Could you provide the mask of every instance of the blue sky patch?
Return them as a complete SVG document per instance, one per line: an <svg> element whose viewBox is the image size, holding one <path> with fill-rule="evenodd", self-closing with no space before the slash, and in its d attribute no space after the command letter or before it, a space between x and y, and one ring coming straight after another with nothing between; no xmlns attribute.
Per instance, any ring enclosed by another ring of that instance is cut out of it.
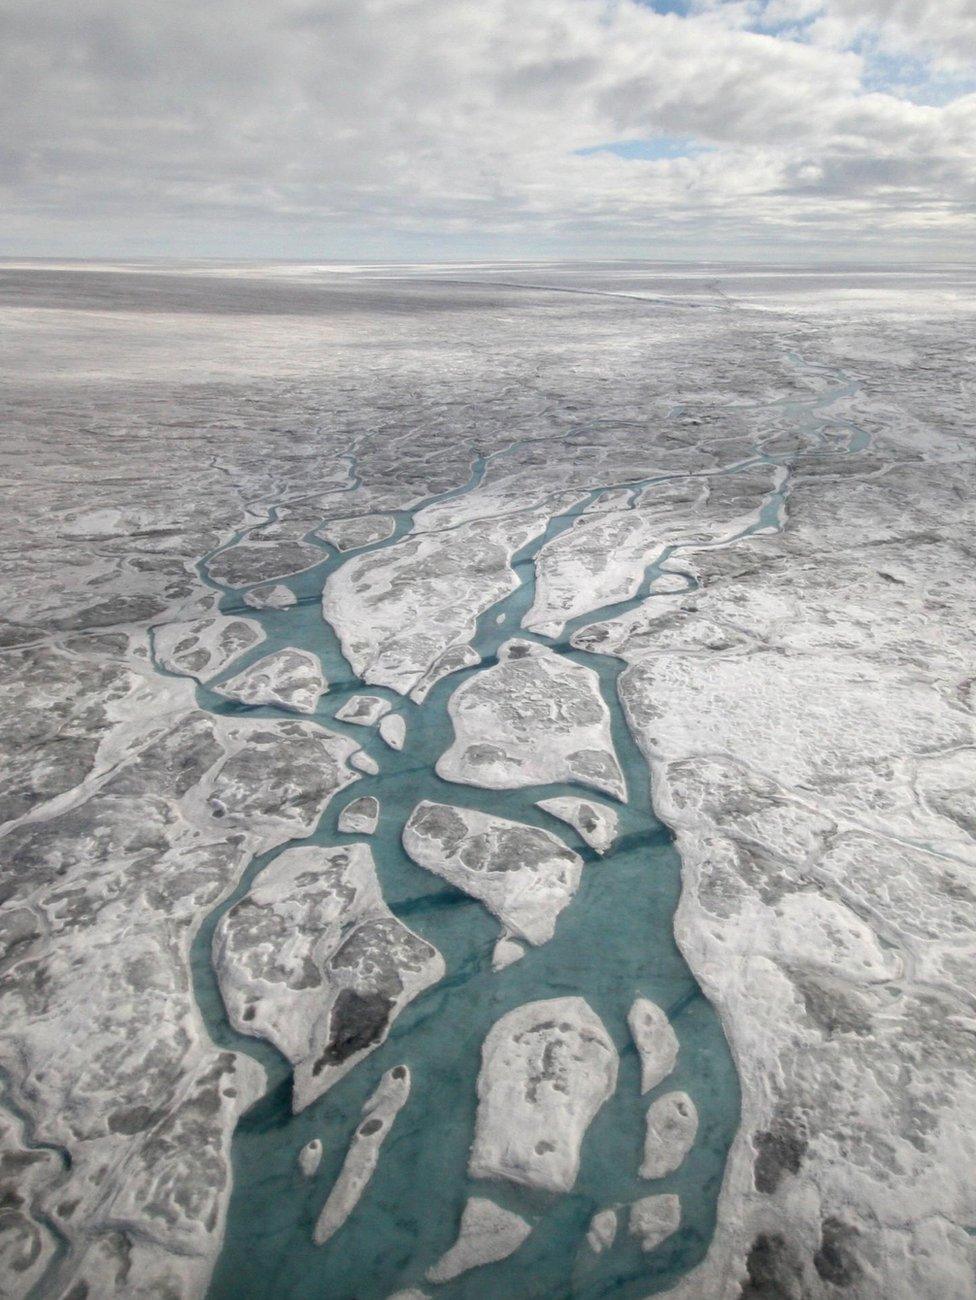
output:
<svg viewBox="0 0 976 1300"><path fill-rule="evenodd" d="M584 157L602 153L609 153L627 160L655 160L693 156L705 150L689 137L658 136L649 138L633 140L612 141L575 150L574 153Z"/></svg>

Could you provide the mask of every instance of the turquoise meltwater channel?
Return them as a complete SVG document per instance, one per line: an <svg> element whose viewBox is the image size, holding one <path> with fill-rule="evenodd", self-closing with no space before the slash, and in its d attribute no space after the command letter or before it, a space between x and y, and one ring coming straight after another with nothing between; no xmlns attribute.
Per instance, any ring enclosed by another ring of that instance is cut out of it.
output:
<svg viewBox="0 0 976 1300"><path fill-rule="evenodd" d="M402 1011L385 1042L300 1115L291 1114L291 1067L268 1043L236 1033L228 1022L210 960L216 923L281 849L254 860L233 894L212 912L196 937L192 954L196 997L215 1043L256 1057L268 1071L268 1093L241 1118L232 1143L233 1186L224 1245L209 1289L210 1300L381 1300L410 1285L449 1300L593 1300L604 1295L629 1300L667 1290L703 1257L712 1238L726 1157L740 1118L738 1080L721 1025L674 942L673 920L680 893L680 863L667 830L653 815L648 768L626 724L616 689L622 661L571 647L570 638L579 628L634 608L648 598L662 563L681 568L673 548L648 570L634 599L589 613L567 625L558 642L523 631L519 623L535 599L535 554L609 488L627 488L633 499L661 478L595 486L513 558L516 589L480 615L473 643L482 663L439 681L420 705L355 678L320 610L321 593L327 576L352 556L389 548L409 532L418 509L477 490L491 458L479 458L467 484L397 513L395 532L385 540L342 555L322 544L322 563L286 581L298 600L289 609L254 611L222 587L221 610L260 620L267 639L235 662L226 677L279 648L300 647L319 655L331 686L312 719L353 737L379 763L379 775L362 777L330 803L312 836L292 843L332 845L361 839L370 845L387 904L404 923L438 948L447 963L446 977ZM496 662L499 646L513 635L536 641L597 672L627 790L618 841L601 859L568 826L537 809L537 800L559 795L594 796L582 786L556 784L500 792L444 782L434 765L454 739L447 701L463 680ZM509 1010L532 1000L581 995L602 1019L621 1054L618 1086L585 1133L579 1179L569 1194L556 1196L467 1177L467 1158L474 1127L481 1044L492 1025ZM579 893L559 918L554 939L498 973L490 967L499 924L480 904L412 863L401 846L401 828L422 799L465 806L544 828L564 838L586 861ZM313 1245L312 1228L340 1168L362 1107L384 1072L402 1062L412 1070L413 1089L382 1150L377 1171L346 1225L323 1248ZM531 1219L532 1235L514 1255L435 1288L424 1282L424 1272L454 1242L461 1211L469 1195L486 1195ZM652 1183L638 1178L647 1108L654 1097L677 1088L690 1094L701 1117L696 1142L678 1171ZM681 1200L681 1228L656 1249L644 1254L622 1224L613 1247L598 1256L584 1242L593 1213L656 1193L673 1193ZM640 1096L638 1057L626 1024L626 1012L639 994L665 1009L681 1044L676 1069L654 1092ZM334 714L354 691L385 697L406 720L406 744L401 752L390 750L373 730L336 722ZM838 452L861 450L826 412L831 400L850 391L845 384L790 406L789 418ZM342 835L336 828L342 806L367 793L378 797L382 813L373 837ZM748 533L780 527L789 474L783 474ZM315 1178L301 1176L297 1153L313 1137L321 1140L325 1154ZM246 709L201 686L200 705L222 716ZM756 448L755 455L725 473L777 462ZM294 716L259 707L245 711L255 716Z"/></svg>

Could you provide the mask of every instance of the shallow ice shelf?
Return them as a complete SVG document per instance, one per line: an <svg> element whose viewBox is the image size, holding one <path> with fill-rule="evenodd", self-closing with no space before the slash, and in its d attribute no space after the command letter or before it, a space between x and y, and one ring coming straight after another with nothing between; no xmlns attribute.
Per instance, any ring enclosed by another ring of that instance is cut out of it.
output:
<svg viewBox="0 0 976 1300"><path fill-rule="evenodd" d="M415 862L479 900L502 922L508 931L537 946L552 938L558 916L576 894L583 866L582 858L547 831L466 808L424 801L416 806L403 831L403 846Z"/></svg>
<svg viewBox="0 0 976 1300"><path fill-rule="evenodd" d="M362 634L377 672L406 645L419 672L399 713L409 721L401 753L380 750L372 738L350 761L362 771L377 771L372 754L381 754L383 777L365 787L382 793L384 809L371 844L385 888L401 915L444 952L450 974L430 998L404 1009L394 1031L372 1060L340 1081L324 1106L289 1121L302 1136L288 1147L289 1191L278 1213L288 1262L255 1261L250 1239L266 1225L267 1211L252 1204L249 1188L277 1185L275 1134L288 1099L285 1087L269 1094L253 1124L242 1125L237 1143L241 1175L214 1298L234 1295L236 1260L288 1294L311 1297L322 1288L313 1278L323 1264L335 1294L359 1294L367 1268L379 1300L418 1280L417 1270L444 1251L444 1211L462 1217L468 1189L440 1176L441 1152L461 1170L477 1148L490 1165L492 1099L501 1096L504 1072L482 1059L477 1110L470 1082L479 1075L478 1049L492 1041L493 1021L514 1003L530 1018L534 1007L582 1006L595 1022L580 1027L570 1015L545 1014L512 1049L516 1073L521 1050L536 1097L519 1119L514 1149L499 1154L499 1170L483 1176L508 1181L506 1209L525 1209L526 1186L572 1185L592 1208L619 1212L650 1189L638 1176L644 1115L633 1052L619 1064L628 1085L612 1092L627 1005L638 988L668 1002L675 988L695 988L671 940L677 873L651 810L646 766L627 729L615 689L621 666L561 645L556 653L529 637L510 637L532 599L531 548L510 557L509 595L492 609L482 604L483 587L462 628L453 609L433 645L424 644L421 626L399 628L387 619L399 599L417 595L401 568L399 541L349 561L332 554L309 579L292 584L301 596L295 612L267 615L268 635L316 650L335 683L349 678L346 666L312 601L331 572L356 566L380 600L365 627L348 627L350 637ZM388 1142L368 1191L323 1255L317 1255L307 1225L308 1191L292 1165L300 1142L316 1135L334 1153L360 1125L361 1104L381 1071L391 1069L407 1045L428 1099L442 1086L452 1105L417 1109ZM519 1295L523 1253L552 1294L563 1294L580 1259L587 1259L601 1287L640 1259L640 1247L623 1232L601 1257L584 1248L588 1215L566 1219L574 1199L545 1194L531 1201L542 1221L524 1251L461 1283L489 1296ZM510 675L525 688L515 701L495 690L485 707L500 705L499 728L511 779L490 793L480 771L473 771L460 807L452 807L435 765L451 747L448 673L459 674L461 690ZM675 1249L685 1270L710 1234L714 1189L687 1199L687 1228ZM315 842L328 845L334 833L366 835L374 814L370 795L354 800L315 831ZM362 687L337 713L337 721L376 725L391 714L390 702ZM714 1061L726 1069L718 1021L696 998L682 1024L707 1038L706 1078ZM561 815L588 846L583 859L614 847L614 870L586 872L549 818ZM416 862L494 909L502 924L493 950L486 915L416 869ZM415 1242L409 1266L391 1258L391 1210ZM423 812L434 809L454 833L409 840ZM605 1169L606 1133L633 1133L631 1153ZM462 543L455 529L440 535L430 577L439 582L442 548ZM417 1170L438 1189L436 1205L416 1204ZM566 526L581 502L578 496L547 524L547 538ZM698 1147L677 1176L703 1182ZM630 800L612 808L580 787L622 798L626 771ZM720 1157L736 1096L730 1088L729 1122L722 1111L715 1159ZM485 978L503 1003L495 1009L475 994ZM624 1289L630 1300L643 1293L636 1272ZM399 513L395 538L409 525L408 512ZM647 849L662 855L648 870Z"/></svg>
<svg viewBox="0 0 976 1300"><path fill-rule="evenodd" d="M575 782L591 786L621 800L626 798L625 782L614 750L608 709L602 697L597 673L534 642L513 638L498 649L498 664L470 678L455 691L449 703L456 741L438 761L436 770L443 779L495 789L510 789L536 784Z"/></svg>
<svg viewBox="0 0 976 1300"><path fill-rule="evenodd" d="M450 1281L470 1269L507 1258L523 1243L531 1231L531 1225L519 1216L498 1206L486 1198L472 1197L466 1203L462 1217L457 1241L451 1248L426 1274L428 1280L435 1283Z"/></svg>
<svg viewBox="0 0 976 1300"><path fill-rule="evenodd" d="M238 674L214 688L216 693L251 706L270 705L301 713L314 713L320 698L329 688L318 656L310 652L288 647L258 660Z"/></svg>

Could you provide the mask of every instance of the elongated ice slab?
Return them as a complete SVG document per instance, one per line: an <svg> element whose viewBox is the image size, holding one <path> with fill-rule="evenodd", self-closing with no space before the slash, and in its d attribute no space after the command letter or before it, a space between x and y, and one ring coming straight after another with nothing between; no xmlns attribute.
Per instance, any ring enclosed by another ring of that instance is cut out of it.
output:
<svg viewBox="0 0 976 1300"><path fill-rule="evenodd" d="M536 559L537 589L534 604L523 619L523 627L550 637L558 636L567 620L605 605L624 600L636 594L645 570L662 553L663 547L656 521L638 512L617 510L581 518L576 525L543 547Z"/></svg>
<svg viewBox="0 0 976 1300"><path fill-rule="evenodd" d="M329 577L323 592L323 614L339 635L344 655L362 680L408 694L417 686L448 647L469 642L475 633L477 616L514 589L518 581L511 567L512 554L546 527L546 512L532 510L463 525L449 531L409 536L381 550L353 557Z"/></svg>
<svg viewBox="0 0 976 1300"><path fill-rule="evenodd" d="M641 1092L646 1093L656 1086L674 1069L679 1049L678 1039L666 1015L657 1005L648 999L639 996L633 1003L628 1014L628 1024L641 1061Z"/></svg>
<svg viewBox="0 0 976 1300"><path fill-rule="evenodd" d="M477 666L480 661L480 655L469 644L457 646L451 646L437 659L419 682L410 692L410 698L417 703L422 703L436 683L445 677L466 668Z"/></svg>
<svg viewBox="0 0 976 1300"><path fill-rule="evenodd" d="M585 843L602 855L611 848L616 837L618 826L618 815L612 808L587 800L570 797L555 797L539 801L537 806L570 825L577 831Z"/></svg>
<svg viewBox="0 0 976 1300"><path fill-rule="evenodd" d="M377 1088L364 1105L361 1120L354 1133L338 1178L318 1218L314 1231L314 1240L317 1245L323 1245L341 1228L359 1201L376 1168L382 1146L398 1113L409 1097L411 1081L409 1071L405 1065L397 1065L383 1075Z"/></svg>

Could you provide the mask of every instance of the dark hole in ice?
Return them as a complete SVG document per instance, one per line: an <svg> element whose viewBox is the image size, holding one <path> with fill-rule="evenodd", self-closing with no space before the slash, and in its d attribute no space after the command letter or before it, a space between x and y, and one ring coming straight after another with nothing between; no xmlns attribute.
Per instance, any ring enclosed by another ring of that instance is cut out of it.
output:
<svg viewBox="0 0 976 1300"><path fill-rule="evenodd" d="M859 1278L862 1270L852 1248L853 1243L858 1235L857 1229L832 1215L822 1221L822 1245L814 1256L814 1265L820 1277L838 1287L847 1287Z"/></svg>
<svg viewBox="0 0 976 1300"><path fill-rule="evenodd" d="M741 1287L740 1294L743 1300L801 1300L802 1269L787 1241L781 1234L759 1234L755 1239L746 1260L748 1279Z"/></svg>
<svg viewBox="0 0 976 1300"><path fill-rule="evenodd" d="M136 1106L131 1108L117 1110L108 1116L108 1126L111 1132L130 1135L144 1131L157 1116L147 1106Z"/></svg>
<svg viewBox="0 0 976 1300"><path fill-rule="evenodd" d="M784 1173L796 1174L799 1170L808 1144L805 1135L787 1120L777 1119L770 1130L756 1132L752 1141L757 1152L754 1164L754 1180L757 1190L768 1194L775 1191Z"/></svg>
<svg viewBox="0 0 976 1300"><path fill-rule="evenodd" d="M367 1121L360 1127L359 1132L361 1136L369 1136L375 1133L383 1127L382 1122L376 1119L372 1119Z"/></svg>
<svg viewBox="0 0 976 1300"><path fill-rule="evenodd" d="M331 1017L332 1039L312 1069L316 1077L327 1064L337 1064L378 1041L387 1027L394 1000L377 993L363 995L349 989L343 989L337 997Z"/></svg>

